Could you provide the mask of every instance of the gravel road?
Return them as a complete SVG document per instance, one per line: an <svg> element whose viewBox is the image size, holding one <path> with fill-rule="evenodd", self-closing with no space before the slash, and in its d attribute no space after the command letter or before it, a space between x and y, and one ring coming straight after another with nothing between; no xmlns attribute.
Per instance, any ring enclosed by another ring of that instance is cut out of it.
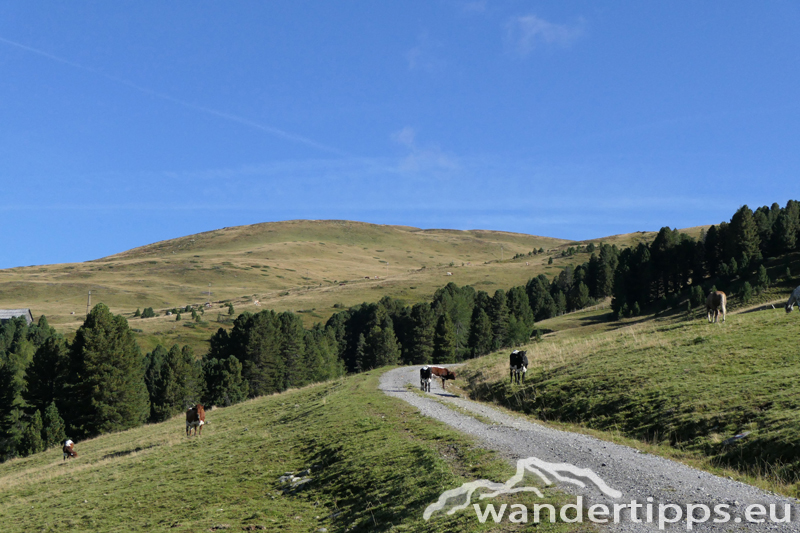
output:
<svg viewBox="0 0 800 533"><path fill-rule="evenodd" d="M800 531L800 508L798 500L768 493L742 483L710 474L670 460L644 453L629 447L599 440L594 437L552 429L494 408L486 404L462 398L443 390L436 379L429 393L421 395L407 389L408 383L419 388L419 368L405 367L386 372L381 378L380 387L386 394L399 398L418 408L422 414L443 422L464 433L471 435L488 448L496 450L515 464L518 460L533 457L552 463L565 463L592 470L610 487L622 492L622 498L612 499L589 481L584 489L569 483L559 483L559 489L584 498L584 510L595 504L607 505L611 513L606 530L626 532L659 531L659 514L669 519L675 519L675 508L659 509L659 505L678 505L684 517L673 524L663 523L665 531ZM628 504L633 501L643 506L634 513L642 522L631 521L631 507L621 510L619 521L613 520L613 505ZM707 521L699 522L705 514L702 508L695 508L691 513L699 523L687 522L687 505L706 505L711 513ZM789 504L791 522L777 523L771 519L770 505L774 506L774 515L781 520L785 515L785 506ZM647 503L652 507L652 521L647 523ZM760 516L756 503L764 506L766 514ZM717 505L726 505L720 514L714 510ZM462 411L474 413L479 417L469 416ZM456 410L444 404L451 404L461 409ZM754 524L750 519L764 520ZM491 502L483 499L481 506ZM529 510L529 521L534 520ZM726 522L724 512L730 517Z"/></svg>

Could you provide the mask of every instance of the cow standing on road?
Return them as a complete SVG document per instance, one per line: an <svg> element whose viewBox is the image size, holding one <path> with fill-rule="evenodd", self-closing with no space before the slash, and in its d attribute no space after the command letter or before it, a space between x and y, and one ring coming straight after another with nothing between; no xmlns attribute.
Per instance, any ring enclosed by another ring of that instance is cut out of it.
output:
<svg viewBox="0 0 800 533"><path fill-rule="evenodd" d="M456 379L456 374L446 368L433 366L430 367L432 374L438 377L442 380L442 388L446 391L446 380L452 380Z"/></svg>
<svg viewBox="0 0 800 533"><path fill-rule="evenodd" d="M527 372L528 360L525 351L514 350L510 356L510 377L512 382L520 383L520 375L521 377L521 381L524 382L525 374Z"/></svg>
<svg viewBox="0 0 800 533"><path fill-rule="evenodd" d="M420 370L420 380L421 390L425 392L430 392L430 387L432 379L432 372L430 366L423 366Z"/></svg>

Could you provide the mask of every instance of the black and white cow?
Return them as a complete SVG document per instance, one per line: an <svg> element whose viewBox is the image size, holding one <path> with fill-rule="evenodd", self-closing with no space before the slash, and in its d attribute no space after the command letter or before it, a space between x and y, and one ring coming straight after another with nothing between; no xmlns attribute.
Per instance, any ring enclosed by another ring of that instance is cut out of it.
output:
<svg viewBox="0 0 800 533"><path fill-rule="evenodd" d="M521 377L521 381L524 382L525 374L527 372L528 360L525 351L514 350L510 355L510 377L512 382L520 383L520 375Z"/></svg>
<svg viewBox="0 0 800 533"><path fill-rule="evenodd" d="M423 366L420 370L420 380L421 390L425 392L430 392L430 388L432 379L432 372L431 367L427 366Z"/></svg>

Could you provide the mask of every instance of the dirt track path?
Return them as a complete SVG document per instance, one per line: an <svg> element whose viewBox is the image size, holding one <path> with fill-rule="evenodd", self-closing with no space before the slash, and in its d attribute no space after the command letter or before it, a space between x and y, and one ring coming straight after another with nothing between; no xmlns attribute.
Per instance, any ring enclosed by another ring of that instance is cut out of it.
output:
<svg viewBox="0 0 800 533"><path fill-rule="evenodd" d="M476 438L488 448L498 451L512 461L534 457L552 463L568 463L580 468L589 468L609 486L621 492L622 498L611 499L589 482L584 489L568 483L560 483L559 487L570 493L584 496L588 502L584 508L597 503L607 504L611 510L614 504L629 503L633 500L644 507L636 513L644 521L636 524L630 520L630 509L622 511L620 523L607 526L613 531L634 532L658 530L658 504L675 504L681 507L684 518L673 525L666 524L666 531L687 531L686 506L690 504L705 504L712 512L707 522L693 524L692 531L800 531L800 507L798 500L771 494L733 480L716 476L667 459L640 452L632 448L600 440L590 436L552 429L506 413L483 403L471 401L442 390L439 382L433 384L429 394L421 395L407 389L408 384L419 388L419 367L404 367L387 372L381 378L380 387L386 394L399 398L418 408L423 415L432 417ZM750 522L745 513L752 504L763 504L767 510L766 516L752 515L765 522L759 524ZM776 523L770 520L769 505L775 505L777 518L783 518L786 503L791 506L791 523ZM722 519L724 515L713 512L716 505L728 505L722 510L730 515L728 522L712 523L715 518ZM647 524L646 505L651 502L653 510L653 523ZM451 408L441 402L451 404L480 417L476 418ZM673 510L663 511L666 517L673 517ZM703 509L696 509L695 516L702 517ZM480 420L493 421L489 425Z"/></svg>

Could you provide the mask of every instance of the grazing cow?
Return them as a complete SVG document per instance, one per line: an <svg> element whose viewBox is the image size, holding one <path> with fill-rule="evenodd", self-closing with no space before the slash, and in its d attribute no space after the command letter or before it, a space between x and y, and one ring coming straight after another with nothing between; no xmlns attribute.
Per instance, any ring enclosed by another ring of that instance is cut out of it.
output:
<svg viewBox="0 0 800 533"><path fill-rule="evenodd" d="M712 321L712 311L713 313L713 321L714 323L718 322L719 315L721 310L723 323L725 322L726 314L726 294L721 291L711 291L708 296L706 301L707 315L710 324Z"/></svg>
<svg viewBox="0 0 800 533"><path fill-rule="evenodd" d="M425 392L430 392L430 387L432 379L432 369L428 366L423 366L420 370L420 378L421 390Z"/></svg>
<svg viewBox="0 0 800 533"><path fill-rule="evenodd" d="M438 377L442 380L442 388L446 390L446 380L452 380L456 379L455 373L448 370L447 368L433 366L430 367L432 374Z"/></svg>
<svg viewBox="0 0 800 533"><path fill-rule="evenodd" d="M186 431L187 437L190 436L191 429L194 428L194 435L199 435L202 431L202 427L205 423L205 412L202 404L197 404L197 405L187 410L186 415Z"/></svg>
<svg viewBox="0 0 800 533"><path fill-rule="evenodd" d="M796 303L798 305L798 309L800 309L800 286L798 286L791 294L786 304L785 309L786 313L790 313Z"/></svg>
<svg viewBox="0 0 800 533"><path fill-rule="evenodd" d="M68 458L77 458L78 455L74 448L74 442L68 438L64 443L62 448L63 456L63 460L66 460Z"/></svg>
<svg viewBox="0 0 800 533"><path fill-rule="evenodd" d="M510 356L510 376L512 384L516 379L516 383L520 383L520 375L521 377L521 381L524 382L525 374L527 372L528 360L525 351L514 350Z"/></svg>

